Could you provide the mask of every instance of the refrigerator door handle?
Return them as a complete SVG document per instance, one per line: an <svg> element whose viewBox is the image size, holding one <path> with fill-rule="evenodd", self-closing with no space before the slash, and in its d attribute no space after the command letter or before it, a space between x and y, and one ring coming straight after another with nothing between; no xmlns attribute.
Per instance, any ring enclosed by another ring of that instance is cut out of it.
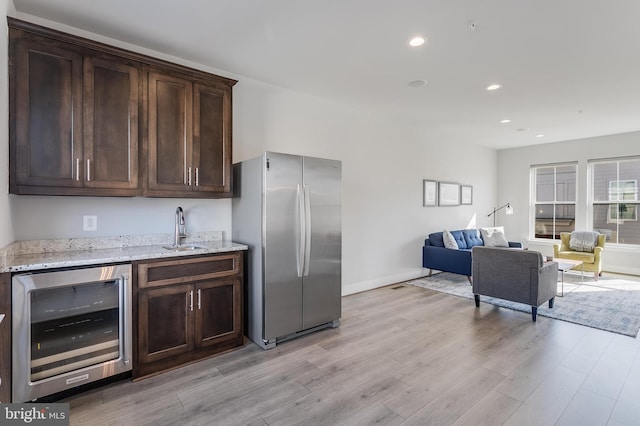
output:
<svg viewBox="0 0 640 426"><path fill-rule="evenodd" d="M304 261L303 276L309 276L310 257L311 235L311 212L310 199L309 186L305 184L304 187L304 202L305 200L304 209L305 213L304 222L304 231L305 235L304 240Z"/></svg>
<svg viewBox="0 0 640 426"><path fill-rule="evenodd" d="M304 219L304 195L300 184L297 185L296 204L297 212L296 219L297 217L296 230L296 251L297 257L296 261L297 267L297 277L303 277L305 240L304 242L305 235L304 228L305 228Z"/></svg>

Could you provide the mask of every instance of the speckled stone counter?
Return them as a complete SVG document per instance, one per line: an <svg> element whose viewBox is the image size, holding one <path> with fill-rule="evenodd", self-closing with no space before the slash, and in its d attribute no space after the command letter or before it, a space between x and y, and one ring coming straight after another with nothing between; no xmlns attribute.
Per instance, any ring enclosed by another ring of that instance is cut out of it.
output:
<svg viewBox="0 0 640 426"><path fill-rule="evenodd" d="M198 245L197 249L181 251L171 250L164 247L172 243L173 234L159 234L139 236L128 236L97 238L84 238L53 240L25 241L16 242L0 250L0 272L17 272L91 265L110 263L117 263L148 259L198 255L247 250L248 246L228 241L222 241L222 232L208 232L189 235L187 239L182 242L186 245Z"/></svg>

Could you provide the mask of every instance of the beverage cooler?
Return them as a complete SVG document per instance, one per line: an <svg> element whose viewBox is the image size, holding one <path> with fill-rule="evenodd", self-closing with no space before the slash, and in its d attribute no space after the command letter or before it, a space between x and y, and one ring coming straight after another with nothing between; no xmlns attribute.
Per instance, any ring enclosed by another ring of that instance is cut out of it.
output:
<svg viewBox="0 0 640 426"><path fill-rule="evenodd" d="M29 401L127 371L131 370L131 291L129 280L131 273L131 265L115 265L100 267L51 272L19 274L12 277L13 324L12 351L13 355L12 398L13 402Z"/></svg>

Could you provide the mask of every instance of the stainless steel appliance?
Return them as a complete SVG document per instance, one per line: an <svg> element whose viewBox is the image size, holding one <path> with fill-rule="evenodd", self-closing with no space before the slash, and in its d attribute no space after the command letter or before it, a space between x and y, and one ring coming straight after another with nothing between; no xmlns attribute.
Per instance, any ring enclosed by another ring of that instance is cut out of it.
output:
<svg viewBox="0 0 640 426"><path fill-rule="evenodd" d="M12 277L12 356L12 399L14 403L32 400L131 370L131 289L129 281L131 274L131 264L127 264L49 272L19 274Z"/></svg>
<svg viewBox="0 0 640 426"><path fill-rule="evenodd" d="M247 305L248 319L246 330L249 338L264 349L272 348L278 342L326 327L338 327L341 314L341 162L332 160L268 152L260 157L234 165L234 185L236 192L233 202L233 240L247 244L249 248Z"/></svg>

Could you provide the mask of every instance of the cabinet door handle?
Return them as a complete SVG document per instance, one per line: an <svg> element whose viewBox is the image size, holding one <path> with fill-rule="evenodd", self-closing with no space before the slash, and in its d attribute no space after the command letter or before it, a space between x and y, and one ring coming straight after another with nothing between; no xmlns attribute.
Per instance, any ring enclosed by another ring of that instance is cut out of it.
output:
<svg viewBox="0 0 640 426"><path fill-rule="evenodd" d="M193 311L193 298L194 294L192 289L189 293L190 302L189 303L190 311Z"/></svg>
<svg viewBox="0 0 640 426"><path fill-rule="evenodd" d="M79 181L80 173L80 160L78 157L76 160L76 181Z"/></svg>
<svg viewBox="0 0 640 426"><path fill-rule="evenodd" d="M198 301L197 300L198 310L201 310L201 291L200 287L197 291Z"/></svg>
<svg viewBox="0 0 640 426"><path fill-rule="evenodd" d="M199 186L199 169L197 166L195 169L195 185L196 187Z"/></svg>
<svg viewBox="0 0 640 426"><path fill-rule="evenodd" d="M188 168L188 186L191 186L192 182L191 175L191 169L193 168L189 167Z"/></svg>
<svg viewBox="0 0 640 426"><path fill-rule="evenodd" d="M87 182L90 182L91 180L91 172L90 159L87 159L87 172L86 170L87 178Z"/></svg>

